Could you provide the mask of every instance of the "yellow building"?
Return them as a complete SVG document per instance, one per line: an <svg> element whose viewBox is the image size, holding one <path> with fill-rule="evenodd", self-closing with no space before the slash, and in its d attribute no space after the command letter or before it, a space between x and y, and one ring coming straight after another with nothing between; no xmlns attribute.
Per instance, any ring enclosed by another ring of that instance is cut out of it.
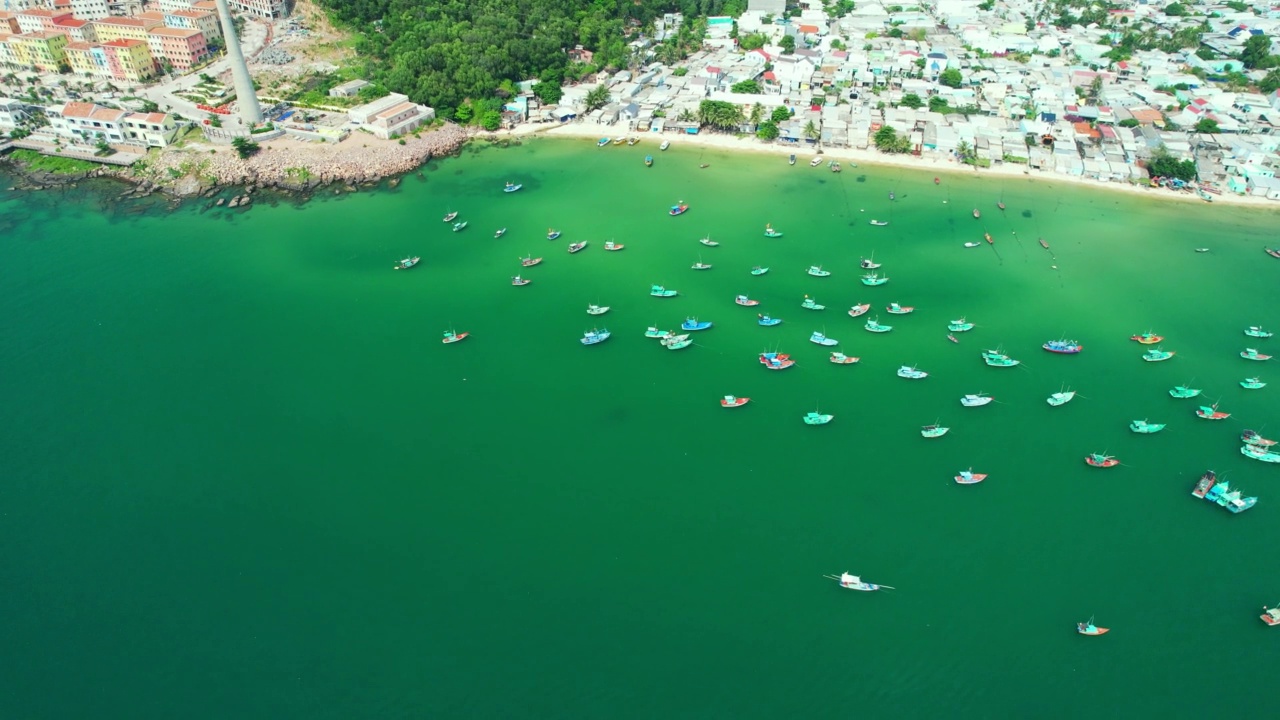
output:
<svg viewBox="0 0 1280 720"><path fill-rule="evenodd" d="M148 18L144 19L133 17L113 17L93 21L94 30L99 41L104 43L116 40L129 39L147 42L149 31L153 28L162 26L163 22Z"/></svg>
<svg viewBox="0 0 1280 720"><path fill-rule="evenodd" d="M106 54L106 64L113 78L134 82L141 82L156 76L157 67L147 42L131 39L120 39L104 43L100 46Z"/></svg>
<svg viewBox="0 0 1280 720"><path fill-rule="evenodd" d="M86 42L71 42L65 47L65 52L68 63L73 73L84 76L93 77L110 77L110 71L106 65L106 56L102 48Z"/></svg>
<svg viewBox="0 0 1280 720"><path fill-rule="evenodd" d="M58 72L66 64L65 49L69 40L64 33L42 31L17 35L10 38L9 43L18 64L33 67L43 72Z"/></svg>

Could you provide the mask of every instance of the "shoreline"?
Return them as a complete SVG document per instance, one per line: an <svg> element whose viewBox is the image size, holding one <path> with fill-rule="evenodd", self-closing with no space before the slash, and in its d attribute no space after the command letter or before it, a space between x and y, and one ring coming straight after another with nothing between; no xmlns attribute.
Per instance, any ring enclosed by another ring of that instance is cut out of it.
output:
<svg viewBox="0 0 1280 720"><path fill-rule="evenodd" d="M1061 182L1070 186L1101 191L1118 191L1132 196L1164 201L1280 210L1280 202L1252 196L1214 195L1212 202L1206 202L1194 192L1178 191L1126 183L1104 182L1032 169L1025 165L1007 164L985 168L963 166L941 156L928 157L903 154L887 154L874 150L860 150L852 148L823 148L820 155L825 158L876 167L913 170L927 173L999 178L1021 178L1037 182ZM627 134L657 143L663 140L710 149L781 156L797 154L797 163L805 162L816 153L814 149L763 143L751 136L739 137L723 134L703 132L696 135L678 135L641 132ZM567 139L598 139L612 129L576 123L546 126L524 125L515 129L491 134L495 138L523 139L537 136Z"/></svg>

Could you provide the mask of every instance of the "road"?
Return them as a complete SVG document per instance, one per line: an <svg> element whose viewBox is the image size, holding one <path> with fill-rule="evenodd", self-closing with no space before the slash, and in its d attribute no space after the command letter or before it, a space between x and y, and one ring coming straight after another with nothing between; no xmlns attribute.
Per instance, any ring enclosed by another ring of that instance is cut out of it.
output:
<svg viewBox="0 0 1280 720"><path fill-rule="evenodd" d="M229 60L225 55L221 59L196 72L166 80L158 84L136 92L136 96L149 99L176 116L184 116L199 123L208 116L208 112L198 109L194 103L176 96L175 93L189 90L200 82L200 74L216 77L230 69ZM250 58L260 50L266 42L269 28L265 22L251 19L246 22L241 42L242 51L246 58ZM233 128L243 125L238 117L229 117L226 125Z"/></svg>

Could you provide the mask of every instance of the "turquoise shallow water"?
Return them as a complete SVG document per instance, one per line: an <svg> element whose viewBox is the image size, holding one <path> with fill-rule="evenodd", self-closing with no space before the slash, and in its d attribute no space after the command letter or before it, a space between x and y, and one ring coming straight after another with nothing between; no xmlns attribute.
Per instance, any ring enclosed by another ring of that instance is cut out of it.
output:
<svg viewBox="0 0 1280 720"><path fill-rule="evenodd" d="M772 158L538 140L514 149L471 149L389 190L233 213L188 206L172 214L108 201L119 189L10 197L0 202L0 382L9 422L0 444L6 583L0 622L12 660L0 681L0 717L269 717L796 717L829 715L832 705L903 717L1272 717L1278 708L1266 692L1278 635L1256 617L1280 592L1268 553L1280 538L1276 469L1239 456L1240 430L1278 434L1273 364L1242 361L1246 326L1272 323L1280 303L1272 212L1176 204L1047 184L854 168L837 175ZM1239 517L1188 496L1196 476L1211 466L1261 502ZM668 353L641 335L648 324L674 328L689 314L716 323L689 350ZM1234 416L1208 424L1166 390L1190 381ZM820 576L847 570L898 589L874 594L846 592ZM1145 364L1129 335L1152 328L1174 360ZM806 338L819 329L862 363L836 367ZM865 301L894 332L874 336L843 311ZM742 292L785 322L765 329L731 299ZM755 360L765 347L793 354L797 367L772 374ZM890 284L859 285L858 257L874 254ZM1024 364L1011 370L984 367L978 353L999 346ZM1066 335L1086 345L1080 356L1052 356L1039 344ZM508 284L526 253L545 257L526 288ZM1114 453L1125 465L1101 472L1081 462L1089 451ZM1169 424L1162 434L1138 437L1125 428L1138 417ZM964 314L979 327L947 343L946 320ZM1107 637L1079 638L1072 624L1095 614ZM1082 396L1058 409L1043 400L1066 383ZM837 417L828 427L806 427L799 417L816 407ZM587 349L576 338L601 323L615 335ZM919 427L937 420L954 429L942 440L922 440ZM961 488L950 477L970 465L990 479ZM965 410L958 397L982 390L999 402ZM716 400L728 392L753 398L747 407L723 411ZM439 218L453 209L472 225L456 235ZM902 363L931 372L919 383L894 377ZM407 252L424 258L410 273L389 270ZM474 336L452 347L438 341L450 326ZM652 282L681 291L670 301L646 296ZM1248 392L1237 381L1256 373L1273 385ZM892 300L919 308L904 318L882 312ZM818 314L798 307L806 292L829 307ZM584 314L591 302L614 308L600 319ZM692 210L672 219L665 208L680 199ZM564 245L585 238L592 245L570 257ZM761 237L766 222L786 233L778 241ZM822 280L803 273L813 263L833 272ZM964 250L986 230L996 244ZM503 196L507 179L526 189Z"/></svg>

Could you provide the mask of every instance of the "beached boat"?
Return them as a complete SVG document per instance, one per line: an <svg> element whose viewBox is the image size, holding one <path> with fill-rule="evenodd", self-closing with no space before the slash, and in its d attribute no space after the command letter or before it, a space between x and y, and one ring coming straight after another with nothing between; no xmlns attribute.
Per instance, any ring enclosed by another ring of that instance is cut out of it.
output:
<svg viewBox="0 0 1280 720"><path fill-rule="evenodd" d="M469 222L468 221L456 222L452 227L452 232L459 232L463 230L468 226Z"/></svg>
<svg viewBox="0 0 1280 720"><path fill-rule="evenodd" d="M1200 406L1195 412L1198 417L1209 420L1222 420L1230 417L1230 413L1220 412L1216 403L1211 406Z"/></svg>
<svg viewBox="0 0 1280 720"><path fill-rule="evenodd" d="M688 205L682 202L670 207L669 211L669 215L674 216L682 215L689 209Z"/></svg>
<svg viewBox="0 0 1280 720"><path fill-rule="evenodd" d="M769 267L754 266L751 271L751 275L756 276L760 276L765 274L769 272Z"/></svg>
<svg viewBox="0 0 1280 720"><path fill-rule="evenodd" d="M1262 354L1257 350L1253 348L1247 348L1241 352L1240 355L1244 359L1256 361L1263 361L1271 359L1271 355Z"/></svg>
<svg viewBox="0 0 1280 720"><path fill-rule="evenodd" d="M572 243L568 245L567 250L568 253L573 254L579 252L587 247L588 243L587 241L581 241L583 242Z"/></svg>
<svg viewBox="0 0 1280 720"><path fill-rule="evenodd" d="M760 304L759 301L750 299L747 295L737 295L734 300L735 304L742 306L756 306Z"/></svg>
<svg viewBox="0 0 1280 720"><path fill-rule="evenodd" d="M832 161L829 166L832 173L841 173L841 167L838 162Z"/></svg>
<svg viewBox="0 0 1280 720"><path fill-rule="evenodd" d="M670 140L664 140L661 144L659 148L660 151L666 151L670 146Z"/></svg>
<svg viewBox="0 0 1280 720"><path fill-rule="evenodd" d="M809 341L816 344L824 346L834 346L838 344L837 340L827 337L824 333L815 331L811 335Z"/></svg>
<svg viewBox="0 0 1280 720"><path fill-rule="evenodd" d="M1093 467L1110 468L1119 465L1120 461L1114 457L1105 454L1093 453L1085 457L1085 463Z"/></svg>
<svg viewBox="0 0 1280 720"><path fill-rule="evenodd" d="M1048 404L1055 407L1064 405L1072 400L1076 395L1076 391L1066 390L1064 385L1062 390L1051 394L1047 399Z"/></svg>
<svg viewBox="0 0 1280 720"><path fill-rule="evenodd" d="M652 285L649 294L652 296L666 298L675 296L679 293L675 290L669 290L660 285Z"/></svg>
<svg viewBox="0 0 1280 720"><path fill-rule="evenodd" d="M1195 497L1203 499L1208 491L1213 487L1216 482L1216 473L1211 470L1205 472L1199 479L1191 494Z"/></svg>
<svg viewBox="0 0 1280 720"><path fill-rule="evenodd" d="M796 363L787 355L774 352L766 352L760 354L760 361L767 369L774 370L781 370L791 367Z"/></svg>
<svg viewBox="0 0 1280 720"><path fill-rule="evenodd" d="M610 138L606 137L598 140L597 145L598 147L602 147L606 146L610 144Z"/></svg>
<svg viewBox="0 0 1280 720"><path fill-rule="evenodd" d="M842 588L862 591L877 591L883 589L895 589L891 587L863 582L858 576L854 576L846 572L839 576L829 575L824 575L825 578L836 580Z"/></svg>
<svg viewBox="0 0 1280 720"><path fill-rule="evenodd" d="M1077 632L1080 634L1090 636L1099 636L1108 633L1110 628L1105 628L1097 627L1094 623L1094 619L1091 617L1087 623L1077 623Z"/></svg>
<svg viewBox="0 0 1280 720"><path fill-rule="evenodd" d="M612 145L620 145L624 144L628 139L622 136L621 138L617 138L612 141Z"/></svg>
<svg viewBox="0 0 1280 720"><path fill-rule="evenodd" d="M932 439L941 437L948 433L950 428L941 426L935 423L935 424L923 426L921 432L922 437Z"/></svg>
<svg viewBox="0 0 1280 720"><path fill-rule="evenodd" d="M824 425L830 422L834 416L830 414L821 414L815 411L816 412L809 412L803 417L803 421L809 425Z"/></svg>
<svg viewBox="0 0 1280 720"><path fill-rule="evenodd" d="M764 237L775 238L783 237L783 233L775 230L769 225L767 223L764 233Z"/></svg>
<svg viewBox="0 0 1280 720"><path fill-rule="evenodd" d="M452 211L454 212L450 212L443 217L443 222L449 223L455 220L459 213L456 211Z"/></svg>
<svg viewBox="0 0 1280 720"><path fill-rule="evenodd" d="M608 312L611 308L608 306L601 306L594 304L589 304L586 312L590 315L602 315Z"/></svg>
<svg viewBox="0 0 1280 720"><path fill-rule="evenodd" d="M796 162L797 157L794 153L789 156L789 165L794 165Z"/></svg>
<svg viewBox="0 0 1280 720"><path fill-rule="evenodd" d="M1021 361L1015 360L1004 354L996 351L983 351L982 356L984 361L988 366L999 367L1011 367L1019 365Z"/></svg>
<svg viewBox="0 0 1280 720"><path fill-rule="evenodd" d="M561 236L561 232L557 230L549 229L546 236L548 240L555 240Z"/></svg>
<svg viewBox="0 0 1280 720"><path fill-rule="evenodd" d="M973 217L976 219L981 217L981 214L979 210L980 209L974 208L972 212Z"/></svg>
<svg viewBox="0 0 1280 720"><path fill-rule="evenodd" d="M543 258L534 258L530 255L520 260L522 267L530 267L535 266L539 264L543 261Z"/></svg>
<svg viewBox="0 0 1280 720"><path fill-rule="evenodd" d="M928 377L928 373L911 366L907 366L903 365L897 371L897 376L907 379L923 379Z"/></svg>
<svg viewBox="0 0 1280 720"><path fill-rule="evenodd" d="M728 408L740 407L746 404L750 401L750 398L742 397L742 398L731 395L725 395L720 402L721 406Z"/></svg>
<svg viewBox="0 0 1280 720"><path fill-rule="evenodd" d="M825 310L826 306L818 303L807 295L806 295L802 303L801 308L818 311Z"/></svg>
<svg viewBox="0 0 1280 720"><path fill-rule="evenodd" d="M1239 383L1244 389L1260 389L1266 386L1267 383L1261 381L1258 377L1247 378Z"/></svg>
<svg viewBox="0 0 1280 720"><path fill-rule="evenodd" d="M512 286L522 286L531 283L531 280L523 278L518 275L512 277L511 282Z"/></svg>
<svg viewBox="0 0 1280 720"><path fill-rule="evenodd" d="M1082 345L1074 340L1051 340L1042 345L1043 349L1050 352L1062 354L1076 354L1082 351Z"/></svg>
<svg viewBox="0 0 1280 720"><path fill-rule="evenodd" d="M821 157L814 157L810 163L810 167L816 167L821 164L822 160Z"/></svg>
<svg viewBox="0 0 1280 720"><path fill-rule="evenodd" d="M469 336L469 332L456 333L454 330L448 330L443 333L442 344L450 344L462 341Z"/></svg>
<svg viewBox="0 0 1280 720"><path fill-rule="evenodd" d="M521 190L523 186L522 184L515 184L507 182L504 189L504 193L512 193L517 192Z"/></svg>
<svg viewBox="0 0 1280 720"><path fill-rule="evenodd" d="M615 241L609 240L604 243L603 249L606 251L620 251L625 248L625 244L617 243Z"/></svg>
<svg viewBox="0 0 1280 720"><path fill-rule="evenodd" d="M699 242L704 245L710 247L715 247L720 245L719 241L714 241L708 236L700 239Z"/></svg>
<svg viewBox="0 0 1280 720"><path fill-rule="evenodd" d="M961 398L960 402L966 407L975 407L987 405L995 399L982 393L978 394L967 394Z"/></svg>
<svg viewBox="0 0 1280 720"><path fill-rule="evenodd" d="M1164 337L1150 332L1133 335L1129 339L1147 345L1156 344L1163 341Z"/></svg>
<svg viewBox="0 0 1280 720"><path fill-rule="evenodd" d="M762 326L774 326L780 324L783 320L776 318L774 318L768 315L758 314L758 324Z"/></svg>
<svg viewBox="0 0 1280 720"><path fill-rule="evenodd" d="M878 318L874 318L867 320L864 326L865 330L875 333L885 333L890 332L893 328L893 326L883 325L878 322Z"/></svg>
<svg viewBox="0 0 1280 720"><path fill-rule="evenodd" d="M976 474L972 472L972 467L967 470L961 471L954 477L955 482L959 484L976 484L981 482L987 478L987 474L978 473Z"/></svg>
<svg viewBox="0 0 1280 720"><path fill-rule="evenodd" d="M701 271L706 270L712 269L712 264L705 263L701 261L694 263L691 267L692 269Z"/></svg>
<svg viewBox="0 0 1280 720"><path fill-rule="evenodd" d="M808 275L816 277L827 277L832 274L828 271L823 270L821 266L816 265L814 266L810 266L806 271Z"/></svg>
<svg viewBox="0 0 1280 720"><path fill-rule="evenodd" d="M1255 431L1247 429L1242 432L1241 438L1245 443L1261 447L1271 447L1276 445L1277 441L1265 438Z"/></svg>
<svg viewBox="0 0 1280 720"><path fill-rule="evenodd" d="M891 314L901 315L910 314L915 310L914 306L902 306L894 301L887 307L886 311Z"/></svg>
<svg viewBox="0 0 1280 720"><path fill-rule="evenodd" d="M650 155L646 155L644 159L644 164L648 167L653 165L653 157Z"/></svg>
<svg viewBox="0 0 1280 720"><path fill-rule="evenodd" d="M1263 609L1264 611L1260 617L1264 623L1270 626L1280 625L1280 604L1276 607L1268 609L1265 605Z"/></svg>
<svg viewBox="0 0 1280 720"><path fill-rule="evenodd" d="M869 311L870 307L870 303L865 303L863 304L859 304L852 306L848 312L849 316L853 317L857 317L862 315Z"/></svg>
<svg viewBox="0 0 1280 720"><path fill-rule="evenodd" d="M611 335L610 331L606 329L595 329L586 332L580 341L584 345L592 345L601 343L608 339Z"/></svg>
<svg viewBox="0 0 1280 720"><path fill-rule="evenodd" d="M1143 354L1142 359L1148 362L1158 362L1167 360L1173 357L1177 352L1164 351L1158 347L1153 349L1152 349Z"/></svg>
<svg viewBox="0 0 1280 720"><path fill-rule="evenodd" d="M1143 434L1154 434L1164 429L1167 424L1155 424L1149 423L1145 420L1133 420L1129 427L1132 432Z"/></svg>
<svg viewBox="0 0 1280 720"><path fill-rule="evenodd" d="M397 264L392 267L396 270L407 269L415 267L420 261L420 257L407 257L400 260Z"/></svg>
<svg viewBox="0 0 1280 720"><path fill-rule="evenodd" d="M1271 463L1280 463L1280 453L1276 453L1258 446L1246 444L1241 447L1241 453L1247 457L1264 462Z"/></svg>
<svg viewBox="0 0 1280 720"><path fill-rule="evenodd" d="M1271 256L1276 258L1280 258L1280 250L1267 247L1265 247L1264 252Z"/></svg>
<svg viewBox="0 0 1280 720"><path fill-rule="evenodd" d="M835 364L855 364L861 361L859 357L848 356L841 352L832 352L829 361Z"/></svg>
<svg viewBox="0 0 1280 720"><path fill-rule="evenodd" d="M1170 395L1175 398L1183 399L1195 397L1201 394L1202 390L1190 388L1186 386L1179 385L1172 388L1169 392Z"/></svg>
<svg viewBox="0 0 1280 720"><path fill-rule="evenodd" d="M1265 338L1269 338L1273 336L1272 332L1263 330L1261 326L1251 326L1243 332L1244 334L1251 337Z"/></svg>
<svg viewBox="0 0 1280 720"><path fill-rule="evenodd" d="M869 269L871 270L880 268L882 264L874 262L874 255L869 258L860 258L860 267L863 269Z"/></svg>
<svg viewBox="0 0 1280 720"><path fill-rule="evenodd" d="M872 272L865 275L860 278L861 282L865 285L872 286L877 286L885 284L889 281L889 277L881 277L876 273Z"/></svg>
<svg viewBox="0 0 1280 720"><path fill-rule="evenodd" d="M713 323L709 321L700 321L695 317L690 316L682 323L681 328L682 330L691 331L698 331L707 329L712 327Z"/></svg>
<svg viewBox="0 0 1280 720"><path fill-rule="evenodd" d="M690 340L690 335L686 333L687 334L672 334L660 339L660 346L667 347Z"/></svg>
<svg viewBox="0 0 1280 720"><path fill-rule="evenodd" d="M691 339L686 338L686 339L677 342L665 343L664 346L669 350L678 350L685 349L694 343Z"/></svg>
<svg viewBox="0 0 1280 720"><path fill-rule="evenodd" d="M660 330L655 326L651 326L646 329L645 336L647 338L655 338L660 339L668 337L672 334L671 331Z"/></svg>
<svg viewBox="0 0 1280 720"><path fill-rule="evenodd" d="M500 238L507 232L507 228L504 227L496 231L494 235L495 239Z"/></svg>
<svg viewBox="0 0 1280 720"><path fill-rule="evenodd" d="M975 326L975 324L967 321L963 316L962 318L955 320L951 320L948 325L948 330L952 332L966 332L972 330Z"/></svg>
<svg viewBox="0 0 1280 720"><path fill-rule="evenodd" d="M1049 244L1041 237L1038 241L1042 248L1047 250L1050 249Z"/></svg>
<svg viewBox="0 0 1280 720"><path fill-rule="evenodd" d="M889 223L889 221L873 220L875 219L869 221L869 224L875 226L887 226Z"/></svg>
<svg viewBox="0 0 1280 720"><path fill-rule="evenodd" d="M641 142L642 138L636 137L628 137L626 143L629 146L633 146Z"/></svg>

